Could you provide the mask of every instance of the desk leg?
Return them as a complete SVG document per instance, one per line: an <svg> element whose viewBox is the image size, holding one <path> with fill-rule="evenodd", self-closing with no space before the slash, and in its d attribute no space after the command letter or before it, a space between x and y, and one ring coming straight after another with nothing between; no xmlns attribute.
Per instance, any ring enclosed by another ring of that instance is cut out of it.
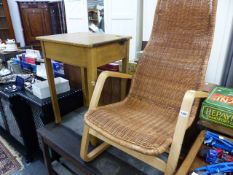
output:
<svg viewBox="0 0 233 175"><path fill-rule="evenodd" d="M87 69L87 75L88 91L88 99L87 97L88 101L88 106L91 100L92 95L95 87L97 76L97 67L95 66L89 66Z"/></svg>
<svg viewBox="0 0 233 175"><path fill-rule="evenodd" d="M42 42L41 44L43 53L45 62L45 64L47 75L48 82L51 96L52 103L55 119L55 123L58 124L61 122L61 116L58 102L55 86L53 70L52 63L51 64L51 59L45 57L45 55L44 46Z"/></svg>
<svg viewBox="0 0 233 175"><path fill-rule="evenodd" d="M126 46L126 50L125 54L126 52L125 58L122 59L122 72L124 73L128 73L128 69L129 55L129 41L127 41ZM126 79L122 79L121 82L121 100L122 100L124 99L126 95L127 81Z"/></svg>
<svg viewBox="0 0 233 175"><path fill-rule="evenodd" d="M87 70L87 79L88 95L88 106L89 106L91 99L95 86L97 78L97 73L96 56L96 48L92 48L88 51L88 55Z"/></svg>
<svg viewBox="0 0 233 175"><path fill-rule="evenodd" d="M81 69L81 73L82 87L84 101L84 105L87 106L89 105L88 100L89 102L88 95L88 90L87 75L87 69L83 67Z"/></svg>

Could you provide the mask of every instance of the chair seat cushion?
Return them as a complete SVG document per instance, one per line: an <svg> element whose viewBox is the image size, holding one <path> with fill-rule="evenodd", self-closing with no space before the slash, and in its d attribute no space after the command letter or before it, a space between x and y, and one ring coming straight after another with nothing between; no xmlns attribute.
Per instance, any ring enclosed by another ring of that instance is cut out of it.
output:
<svg viewBox="0 0 233 175"><path fill-rule="evenodd" d="M121 145L134 150L141 153L149 155L158 155L164 152L168 149L171 144L176 122L174 115L178 115L177 109L163 109L156 106L156 107L150 104L142 103L136 99L127 99L122 102L117 103L98 108L94 110L87 112L85 116L85 120L86 124L107 138Z"/></svg>

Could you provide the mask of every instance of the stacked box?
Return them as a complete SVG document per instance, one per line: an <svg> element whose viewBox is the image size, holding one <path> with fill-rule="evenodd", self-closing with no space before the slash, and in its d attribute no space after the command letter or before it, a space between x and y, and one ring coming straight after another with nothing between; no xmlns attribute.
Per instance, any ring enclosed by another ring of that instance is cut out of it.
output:
<svg viewBox="0 0 233 175"><path fill-rule="evenodd" d="M221 87L218 87L214 88L207 99L203 102L201 111L200 118L207 120L214 123L222 125L226 127L233 128L233 89L229 88Z"/></svg>

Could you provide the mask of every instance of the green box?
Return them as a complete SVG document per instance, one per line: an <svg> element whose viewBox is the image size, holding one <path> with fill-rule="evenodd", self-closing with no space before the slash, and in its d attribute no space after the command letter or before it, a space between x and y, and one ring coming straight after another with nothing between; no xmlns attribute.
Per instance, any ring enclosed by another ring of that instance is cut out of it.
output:
<svg viewBox="0 0 233 175"><path fill-rule="evenodd" d="M233 89L229 88L221 87L218 87L214 88L206 100L203 102L201 111L200 118L207 120L214 123L222 125L226 127L233 128Z"/></svg>

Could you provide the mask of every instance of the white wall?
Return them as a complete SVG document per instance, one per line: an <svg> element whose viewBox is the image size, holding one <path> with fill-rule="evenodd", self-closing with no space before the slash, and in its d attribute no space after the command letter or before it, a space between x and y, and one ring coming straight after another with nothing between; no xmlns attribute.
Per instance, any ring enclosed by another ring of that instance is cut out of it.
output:
<svg viewBox="0 0 233 175"><path fill-rule="evenodd" d="M221 79L224 72L224 67L226 60L228 49L229 44L232 39L231 36L231 32L233 32L233 1L231 0L219 0L218 3L217 13L216 22L215 33L214 40L211 53L208 67L206 77L206 82L209 82L219 84L221 83Z"/></svg>

